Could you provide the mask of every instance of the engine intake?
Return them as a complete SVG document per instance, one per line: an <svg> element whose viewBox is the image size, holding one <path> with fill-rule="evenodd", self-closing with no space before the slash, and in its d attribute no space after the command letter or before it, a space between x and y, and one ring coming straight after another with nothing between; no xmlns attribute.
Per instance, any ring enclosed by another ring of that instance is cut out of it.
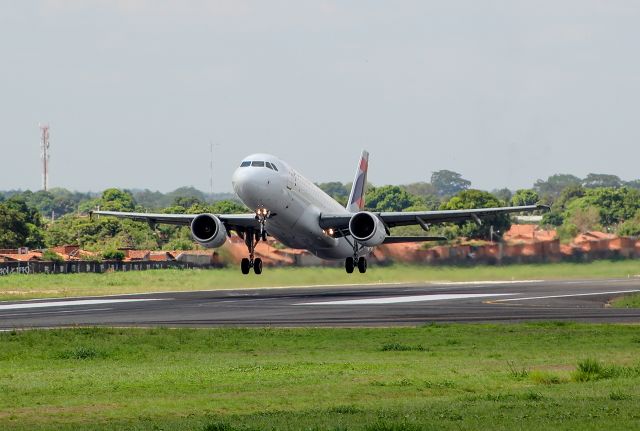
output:
<svg viewBox="0 0 640 431"><path fill-rule="evenodd" d="M191 234L194 240L204 247L211 248L217 248L224 244L227 236L226 228L219 218L211 214L200 214L193 219L191 225Z"/></svg>
<svg viewBox="0 0 640 431"><path fill-rule="evenodd" d="M352 216L349 222L349 230L352 237L360 243L366 246L376 246L383 243L387 235L384 224L381 219L372 213L364 211L356 213Z"/></svg>

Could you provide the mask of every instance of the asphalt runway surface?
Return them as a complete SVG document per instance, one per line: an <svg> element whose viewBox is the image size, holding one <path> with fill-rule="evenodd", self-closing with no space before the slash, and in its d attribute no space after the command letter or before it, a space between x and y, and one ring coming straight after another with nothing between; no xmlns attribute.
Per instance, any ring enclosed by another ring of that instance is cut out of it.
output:
<svg viewBox="0 0 640 431"><path fill-rule="evenodd" d="M640 278L618 280L493 282L328 286L158 293L96 297L0 302L0 329L102 325L126 327L139 326L196 327L235 326L272 326L295 327L336 326L386 326L417 325L432 322L514 322L539 320L640 323L640 309L616 309L607 306L608 301L625 293L640 292Z"/></svg>

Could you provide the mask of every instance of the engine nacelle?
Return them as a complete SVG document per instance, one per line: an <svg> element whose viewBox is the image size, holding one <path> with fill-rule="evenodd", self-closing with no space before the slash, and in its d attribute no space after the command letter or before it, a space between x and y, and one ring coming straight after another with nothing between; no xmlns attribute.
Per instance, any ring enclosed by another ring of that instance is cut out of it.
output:
<svg viewBox="0 0 640 431"><path fill-rule="evenodd" d="M191 223L191 234L194 240L201 245L208 248L216 248L222 246L226 240L227 234L226 228L219 218L211 214L200 214L193 219Z"/></svg>
<svg viewBox="0 0 640 431"><path fill-rule="evenodd" d="M363 211L357 213L352 216L349 222L349 230L352 237L361 244L371 247L382 244L387 236L387 233L384 224L380 218L369 212Z"/></svg>

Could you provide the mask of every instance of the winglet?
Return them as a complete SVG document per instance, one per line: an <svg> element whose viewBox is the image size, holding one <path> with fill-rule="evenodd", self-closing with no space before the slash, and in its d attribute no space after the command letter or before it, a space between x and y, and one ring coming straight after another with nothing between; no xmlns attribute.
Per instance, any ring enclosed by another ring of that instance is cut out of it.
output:
<svg viewBox="0 0 640 431"><path fill-rule="evenodd" d="M364 198L365 196L369 153L365 150L363 150L356 172L346 209L351 212L357 212L364 209L365 202Z"/></svg>

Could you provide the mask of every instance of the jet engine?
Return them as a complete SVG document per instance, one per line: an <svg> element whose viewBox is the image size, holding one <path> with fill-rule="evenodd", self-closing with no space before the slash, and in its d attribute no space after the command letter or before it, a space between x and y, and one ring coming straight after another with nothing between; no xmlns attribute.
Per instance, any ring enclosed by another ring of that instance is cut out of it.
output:
<svg viewBox="0 0 640 431"><path fill-rule="evenodd" d="M370 247L382 244L386 237L387 233L385 226L381 219L372 213L365 211L356 213L352 216L349 222L349 230L351 235L355 240L364 245Z"/></svg>
<svg viewBox="0 0 640 431"><path fill-rule="evenodd" d="M219 218L211 214L200 214L193 219L191 223L191 234L194 240L204 247L211 248L217 248L224 244L227 236L226 228Z"/></svg>

